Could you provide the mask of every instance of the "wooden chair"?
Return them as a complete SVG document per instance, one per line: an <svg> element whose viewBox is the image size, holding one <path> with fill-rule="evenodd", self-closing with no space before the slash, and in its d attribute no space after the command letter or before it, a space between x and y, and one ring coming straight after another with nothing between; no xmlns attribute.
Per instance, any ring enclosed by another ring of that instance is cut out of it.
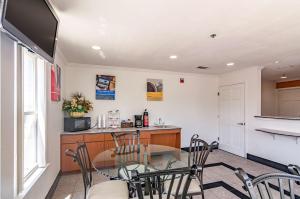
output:
<svg viewBox="0 0 300 199"><path fill-rule="evenodd" d="M129 194L128 191L128 187L126 182L120 180L116 180L108 181L92 185L92 170L93 170L88 151L85 143L79 143L75 153L72 149L67 149L65 152L66 155L71 157L73 160L77 162L80 168L82 174L84 187L84 199L94 199L103 198L110 199L108 198L117 199L128 199Z"/></svg>
<svg viewBox="0 0 300 199"><path fill-rule="evenodd" d="M139 199L149 198L152 199L157 198L161 199L180 198L187 198L187 193L192 180L196 178L197 172L199 171L198 166L194 165L190 167L175 169L165 170L152 172L139 174L138 171L133 171L132 174L133 183L136 187L137 195ZM175 179L179 179L179 183L175 183ZM175 194L171 194L174 189L176 190ZM169 182L167 186L166 182Z"/></svg>
<svg viewBox="0 0 300 199"><path fill-rule="evenodd" d="M257 177L256 177L252 180L243 169L239 168L235 171L235 172L237 176L244 184L244 188L249 194L251 199L270 199L277 198L284 199L288 197L292 199L296 198L294 186L295 182L300 182L300 176L293 175L284 173L274 173L264 174ZM288 185L286 186L283 185Z"/></svg>

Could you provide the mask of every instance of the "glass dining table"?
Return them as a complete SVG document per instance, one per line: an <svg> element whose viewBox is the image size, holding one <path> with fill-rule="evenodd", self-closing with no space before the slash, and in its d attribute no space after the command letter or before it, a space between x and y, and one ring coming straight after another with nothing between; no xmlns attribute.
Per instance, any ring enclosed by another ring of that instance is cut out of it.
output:
<svg viewBox="0 0 300 199"><path fill-rule="evenodd" d="M106 176L110 178L120 178L120 170L126 168L127 171L134 170L138 170L139 173L143 173L158 170L162 170L166 169L175 168L187 167L188 161L188 152L184 151L180 149L168 146L161 145L147 144L143 144L130 148L126 148L126 146L122 152L120 149L115 147L99 153L95 157L92 161L92 164L98 173Z"/></svg>

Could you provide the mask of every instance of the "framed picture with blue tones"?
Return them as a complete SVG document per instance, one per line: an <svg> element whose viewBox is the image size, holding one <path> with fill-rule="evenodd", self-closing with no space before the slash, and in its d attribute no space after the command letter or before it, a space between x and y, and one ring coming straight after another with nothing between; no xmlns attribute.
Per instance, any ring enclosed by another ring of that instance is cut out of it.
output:
<svg viewBox="0 0 300 199"><path fill-rule="evenodd" d="M115 76L105 75L96 75L96 100L115 100L115 94L116 78Z"/></svg>

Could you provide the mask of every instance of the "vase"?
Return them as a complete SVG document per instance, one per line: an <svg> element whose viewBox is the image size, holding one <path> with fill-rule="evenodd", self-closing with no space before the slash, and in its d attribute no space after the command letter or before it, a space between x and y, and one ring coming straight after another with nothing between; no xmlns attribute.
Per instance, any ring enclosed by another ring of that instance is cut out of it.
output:
<svg viewBox="0 0 300 199"><path fill-rule="evenodd" d="M85 113L83 112L70 112L70 117L74 118L78 118L83 117Z"/></svg>

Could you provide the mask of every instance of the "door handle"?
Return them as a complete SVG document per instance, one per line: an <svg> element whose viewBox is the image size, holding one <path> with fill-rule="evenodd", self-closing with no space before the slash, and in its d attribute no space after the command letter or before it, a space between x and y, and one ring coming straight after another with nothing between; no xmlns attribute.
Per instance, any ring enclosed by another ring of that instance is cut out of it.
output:
<svg viewBox="0 0 300 199"><path fill-rule="evenodd" d="M245 126L245 123L243 122L239 123L236 124L238 125Z"/></svg>

